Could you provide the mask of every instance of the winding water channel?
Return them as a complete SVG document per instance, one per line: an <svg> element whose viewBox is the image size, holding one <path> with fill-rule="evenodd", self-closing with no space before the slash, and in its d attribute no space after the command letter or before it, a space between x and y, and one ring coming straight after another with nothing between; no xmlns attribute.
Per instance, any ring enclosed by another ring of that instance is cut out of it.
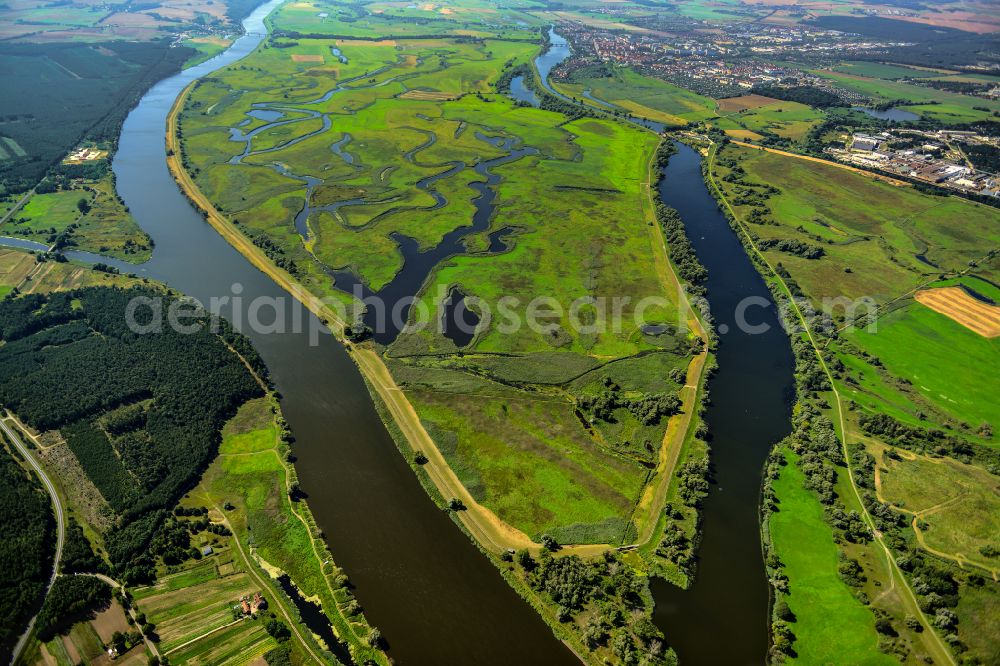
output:
<svg viewBox="0 0 1000 666"><path fill-rule="evenodd" d="M316 319L224 241L181 194L166 168L163 137L166 118L176 97L190 82L249 54L264 37L263 18L283 1L271 0L245 19L246 34L221 55L155 85L126 119L113 165L120 194L140 225L156 240L153 257L136 272L165 283L206 303L227 297L216 309L250 337L266 362L282 396L282 408L294 432L299 481L337 562L348 572L370 621L386 635L392 656L401 664L574 664L577 659L553 635L536 613L507 586L493 566L430 500L399 453L377 413L358 370L343 348L328 334L312 344L310 330L324 330ZM712 439L713 486L705 505L696 584L688 591L654 580L655 618L684 664L762 664L767 650L768 589L760 549L758 510L762 467L771 446L788 432L793 383L793 359L769 292L702 181L700 155L680 143L659 184L662 199L680 212L699 258L709 271L709 298L721 338L708 415ZM461 251L464 236L488 228L498 177L489 169L532 153L513 139L479 136L507 153L473 167L483 180L468 185L478 192L474 220L447 235L436 247L421 252L411 238L395 236L406 260L402 272L379 293L390 302L417 293L426 275L442 259ZM284 304L275 311L275 333L259 333L244 327L253 298ZM551 48L535 61L546 88L554 94L546 75L570 53L566 41L550 30ZM323 115L285 116L302 110L259 105L252 116L273 125ZM72 258L108 263L130 273L137 268L121 261L74 252ZM433 196L433 182L467 166L457 162L421 183ZM490 234L490 252L504 251L508 227ZM350 165L347 134L330 148ZM529 101L538 99L517 79L511 94ZM349 290L358 279L343 270L331 275ZM754 333L736 324L742 303L744 320L768 330ZM305 237L309 206L295 223ZM36 249L27 242L0 238L0 243ZM244 140L262 128L244 134L234 129L235 140ZM660 124L630 118L655 130ZM307 619L316 622L318 614L309 610ZM311 176L296 176L314 187ZM462 294L451 294L452 306Z"/></svg>
<svg viewBox="0 0 1000 666"><path fill-rule="evenodd" d="M282 1L272 0L255 11L244 23L247 33L220 56L163 81L152 88L126 119L113 165L119 192L139 223L157 243L152 259L137 270L139 274L161 281L208 304L213 297L231 297L221 312L249 335L264 358L283 397L281 406L294 432L300 482L337 563L347 571L370 621L381 629L389 643L390 653L400 664L574 664L576 660L538 616L503 580L496 569L432 502L397 449L377 413L357 368L342 347L329 335L320 336L318 345L310 345L309 327L321 328L316 320L223 240L181 194L166 168L164 152L164 124L173 101L188 83L250 53L263 38L263 18ZM276 320L287 329L282 334L259 334L245 328L250 300L261 296L286 303L285 312ZM296 330L292 325L296 310L306 324ZM120 268L132 271L136 268L116 262Z"/></svg>

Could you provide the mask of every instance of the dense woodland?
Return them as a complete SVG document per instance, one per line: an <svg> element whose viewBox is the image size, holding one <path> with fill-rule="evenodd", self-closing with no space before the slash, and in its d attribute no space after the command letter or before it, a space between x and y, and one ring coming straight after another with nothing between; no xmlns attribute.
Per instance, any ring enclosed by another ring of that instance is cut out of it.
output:
<svg viewBox="0 0 1000 666"><path fill-rule="evenodd" d="M575 622L580 624L584 643L590 651L607 648L615 658L615 664L672 664L676 661L673 653L666 650L663 634L653 623L644 610L650 602L645 580L636 574L633 568L622 562L616 552L607 550L602 558L583 560L577 556L553 557L549 551L559 547L550 541L537 559L525 550L509 557L521 571L528 585L558 607L557 615L560 622Z"/></svg>
<svg viewBox="0 0 1000 666"><path fill-rule="evenodd" d="M39 640L44 641L50 640L59 632L67 628L77 621L87 616L94 610L106 606L110 603L112 595L111 587L99 579L88 576L62 576L57 579L46 598L43 606L36 619L36 629Z"/></svg>
<svg viewBox="0 0 1000 666"><path fill-rule="evenodd" d="M0 47L0 88L5 92L0 98L0 135L14 139L27 154L0 161L0 193L25 191L32 187L75 146L84 139L111 144L115 143L124 118L152 84L178 71L194 51L188 47L172 47L168 40L147 42L116 41L98 44L74 42L34 44L30 43L3 43Z"/></svg>
<svg viewBox="0 0 1000 666"><path fill-rule="evenodd" d="M0 661L7 663L14 642L20 634L40 600L50 577L55 547L55 522L49 498L36 478L24 469L7 453L0 451L0 543Z"/></svg>
<svg viewBox="0 0 1000 666"><path fill-rule="evenodd" d="M184 320L186 324L201 324L195 333L181 334L165 323L174 298L163 297L164 326L154 332L133 332L125 322L129 302L138 297L158 298L164 295L147 289L92 288L49 295L27 295L0 303L0 387L0 402L39 430L59 429L87 474L119 518L105 538L105 546L117 576L130 583L151 577L154 557L149 548L173 506L215 454L222 425L246 400L263 395L263 389L231 347L263 376L264 366L247 341L221 320L217 322L218 335L212 332L212 321L204 315ZM153 324L150 307L136 310L137 324ZM74 555L74 566L88 566L86 552Z"/></svg>

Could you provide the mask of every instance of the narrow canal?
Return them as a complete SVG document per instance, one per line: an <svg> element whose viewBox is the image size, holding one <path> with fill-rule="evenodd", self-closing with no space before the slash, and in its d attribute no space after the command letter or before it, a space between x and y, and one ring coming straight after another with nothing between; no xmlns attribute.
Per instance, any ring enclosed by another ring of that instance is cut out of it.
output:
<svg viewBox="0 0 1000 666"><path fill-rule="evenodd" d="M282 1L272 0L255 11L244 23L246 34L220 56L163 81L151 89L126 119L113 165L119 192L139 223L157 243L152 259L136 272L165 283L206 303L213 297L230 297L222 313L250 336L264 358L283 397L281 405L296 437L295 451L301 485L338 564L347 571L370 621L380 628L389 643L391 656L401 664L574 664L577 660L553 635L538 615L504 583L497 570L426 495L378 416L362 378L344 349L329 335L320 336L318 345L310 345L309 329L319 323L268 278L254 268L203 220L179 191L165 165L164 127L172 103L188 83L249 54L264 37L264 17ZM286 308L274 320L286 333L259 334L243 327L252 300L261 297L284 303ZM304 324L293 328L296 309Z"/></svg>

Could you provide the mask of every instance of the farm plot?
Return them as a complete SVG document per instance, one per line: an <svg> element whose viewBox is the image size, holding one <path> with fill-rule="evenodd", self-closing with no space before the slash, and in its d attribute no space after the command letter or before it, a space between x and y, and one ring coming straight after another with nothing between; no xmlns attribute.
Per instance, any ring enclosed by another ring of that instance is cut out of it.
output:
<svg viewBox="0 0 1000 666"><path fill-rule="evenodd" d="M259 591L245 572L223 577L217 576L203 582L171 589L170 576L159 582L159 591L135 590L141 609L156 626L161 639L160 645L162 650L168 653L175 648L234 621L232 607L241 596Z"/></svg>
<svg viewBox="0 0 1000 666"><path fill-rule="evenodd" d="M961 287L942 287L918 291L914 296L917 301L942 314L984 337L989 338L1000 336L1000 307L992 305L980 300Z"/></svg>

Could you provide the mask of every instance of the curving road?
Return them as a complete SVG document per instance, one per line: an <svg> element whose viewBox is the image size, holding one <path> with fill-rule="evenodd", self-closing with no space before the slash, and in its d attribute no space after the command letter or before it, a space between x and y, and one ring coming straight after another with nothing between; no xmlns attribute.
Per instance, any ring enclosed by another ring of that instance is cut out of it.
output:
<svg viewBox="0 0 1000 666"><path fill-rule="evenodd" d="M57 529L57 540L52 572L45 593L47 595L57 577L65 538L65 518L62 504L54 486L42 467L16 433L5 420L0 420L0 428L32 467L42 482L50 496L55 510ZM15 663L23 650L32 631L36 620L37 615L32 617L25 631L18 640L12 655L11 664Z"/></svg>

